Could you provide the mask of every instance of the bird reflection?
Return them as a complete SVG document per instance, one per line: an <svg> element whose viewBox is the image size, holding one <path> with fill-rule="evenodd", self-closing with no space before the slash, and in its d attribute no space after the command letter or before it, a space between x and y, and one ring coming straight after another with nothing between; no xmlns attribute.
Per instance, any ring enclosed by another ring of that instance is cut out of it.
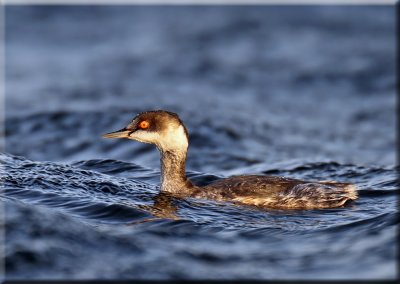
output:
<svg viewBox="0 0 400 284"><path fill-rule="evenodd" d="M126 225L134 225L147 222L156 220L161 218L162 219L178 220L180 219L177 213L177 207L174 203L175 198L167 193L161 192L153 197L154 203L153 205L138 205L137 207L142 210L148 212L155 217L148 218L141 220L131 222Z"/></svg>

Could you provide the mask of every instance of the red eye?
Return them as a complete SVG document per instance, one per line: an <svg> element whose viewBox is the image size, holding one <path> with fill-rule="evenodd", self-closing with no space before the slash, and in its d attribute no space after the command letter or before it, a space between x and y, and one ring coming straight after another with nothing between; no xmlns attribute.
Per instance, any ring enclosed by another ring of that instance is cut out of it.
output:
<svg viewBox="0 0 400 284"><path fill-rule="evenodd" d="M145 121L141 121L139 124L139 128L143 129L147 129L149 127L150 123L148 121L144 120Z"/></svg>

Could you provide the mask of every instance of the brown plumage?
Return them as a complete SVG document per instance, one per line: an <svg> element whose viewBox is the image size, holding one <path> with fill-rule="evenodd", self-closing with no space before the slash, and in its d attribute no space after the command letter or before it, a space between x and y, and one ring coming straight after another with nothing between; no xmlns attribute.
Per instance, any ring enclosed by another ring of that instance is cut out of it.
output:
<svg viewBox="0 0 400 284"><path fill-rule="evenodd" d="M174 113L159 110L146 112L137 115L127 127L118 131L106 134L102 137L109 138L126 138L156 145L161 155L161 192L167 192L178 197L190 197L215 200L278 209L312 209L341 207L349 201L357 199L357 189L355 185L348 183L341 183L333 181L307 181L275 176L251 175L235 176L219 180L206 186L195 186L186 178L185 166L188 144L188 132L179 117Z"/></svg>

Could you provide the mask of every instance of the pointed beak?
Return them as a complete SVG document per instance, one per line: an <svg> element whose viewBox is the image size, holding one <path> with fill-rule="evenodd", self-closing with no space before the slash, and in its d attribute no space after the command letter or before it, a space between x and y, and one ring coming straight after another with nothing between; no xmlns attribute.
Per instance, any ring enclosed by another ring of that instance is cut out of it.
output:
<svg viewBox="0 0 400 284"><path fill-rule="evenodd" d="M123 129L109 133L105 134L102 135L103 138L128 138L129 136L133 131L126 128L123 128Z"/></svg>

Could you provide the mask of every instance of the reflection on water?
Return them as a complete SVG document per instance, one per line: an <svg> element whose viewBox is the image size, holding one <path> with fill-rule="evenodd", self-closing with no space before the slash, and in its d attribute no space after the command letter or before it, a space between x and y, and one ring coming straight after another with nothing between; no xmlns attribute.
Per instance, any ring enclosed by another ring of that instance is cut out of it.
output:
<svg viewBox="0 0 400 284"><path fill-rule="evenodd" d="M147 205L139 206L141 209L149 212L156 217L164 219L180 220L177 214L177 211L178 207L173 203L174 199L173 197L166 193L160 192L153 198L154 202L154 204L149 206ZM150 220L154 220L152 219L147 219Z"/></svg>

